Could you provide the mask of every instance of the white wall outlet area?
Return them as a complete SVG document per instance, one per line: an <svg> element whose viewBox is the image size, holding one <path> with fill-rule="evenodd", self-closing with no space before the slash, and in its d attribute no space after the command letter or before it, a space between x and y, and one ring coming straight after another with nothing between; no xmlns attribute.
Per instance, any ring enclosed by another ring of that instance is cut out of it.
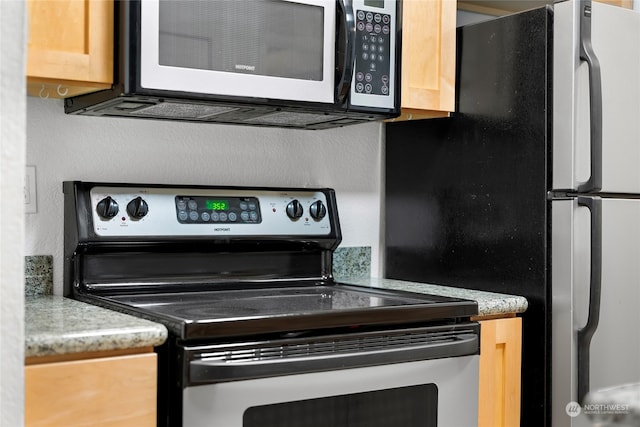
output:
<svg viewBox="0 0 640 427"><path fill-rule="evenodd" d="M24 193L25 213L36 213L37 209L36 184L36 171L35 166L26 166L26 169L24 185Z"/></svg>

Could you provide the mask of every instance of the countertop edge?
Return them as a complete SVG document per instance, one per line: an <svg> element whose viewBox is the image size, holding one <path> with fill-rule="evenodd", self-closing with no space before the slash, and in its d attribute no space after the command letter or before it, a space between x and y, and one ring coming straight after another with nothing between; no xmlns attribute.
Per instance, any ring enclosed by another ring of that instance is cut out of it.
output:
<svg viewBox="0 0 640 427"><path fill-rule="evenodd" d="M38 296L25 298L25 358L103 351L119 350L158 346L164 343L169 335L164 325L60 296Z"/></svg>
<svg viewBox="0 0 640 427"><path fill-rule="evenodd" d="M477 301L478 307L478 316L493 316L507 314L517 314L525 312L528 307L528 302L525 297L521 296L445 286L441 285L406 281L382 278L361 278L353 279L345 278L340 280L341 283L359 285L392 290L398 290L458 298Z"/></svg>

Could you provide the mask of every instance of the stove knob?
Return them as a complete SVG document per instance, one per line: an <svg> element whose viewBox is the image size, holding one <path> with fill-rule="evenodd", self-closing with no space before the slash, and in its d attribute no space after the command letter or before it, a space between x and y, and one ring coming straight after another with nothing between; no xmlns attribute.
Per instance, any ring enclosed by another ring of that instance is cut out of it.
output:
<svg viewBox="0 0 640 427"><path fill-rule="evenodd" d="M316 220L320 220L324 218L326 214L327 211L325 205L321 202L323 201L317 201L310 205L310 216Z"/></svg>
<svg viewBox="0 0 640 427"><path fill-rule="evenodd" d="M118 214L119 210L118 204L112 197L108 196L98 202L97 207L96 205L96 210L99 216L104 219L109 219L114 217Z"/></svg>
<svg viewBox="0 0 640 427"><path fill-rule="evenodd" d="M127 203L127 211L132 218L136 219L140 219L147 215L148 211L148 205L146 201L139 196Z"/></svg>
<svg viewBox="0 0 640 427"><path fill-rule="evenodd" d="M301 204L298 200L293 200L287 205L286 209L286 213L289 218L293 220L297 220L299 218L303 215L303 208Z"/></svg>

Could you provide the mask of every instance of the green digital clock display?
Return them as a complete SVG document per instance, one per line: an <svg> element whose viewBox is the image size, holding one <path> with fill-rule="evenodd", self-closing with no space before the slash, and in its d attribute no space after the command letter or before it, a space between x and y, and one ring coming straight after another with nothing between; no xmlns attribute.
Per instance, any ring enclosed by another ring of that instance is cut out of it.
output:
<svg viewBox="0 0 640 427"><path fill-rule="evenodd" d="M206 208L207 210L218 211L225 211L229 209L229 202L226 200L206 200L205 202Z"/></svg>

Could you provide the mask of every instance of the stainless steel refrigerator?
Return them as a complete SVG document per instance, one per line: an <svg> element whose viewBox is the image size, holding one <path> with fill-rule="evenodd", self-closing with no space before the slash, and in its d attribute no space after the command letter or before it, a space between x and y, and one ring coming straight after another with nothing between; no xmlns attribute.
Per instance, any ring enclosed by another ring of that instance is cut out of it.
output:
<svg viewBox="0 0 640 427"><path fill-rule="evenodd" d="M385 143L385 277L523 295L529 300L529 308L523 315L522 426L590 426L586 417L567 410L567 404L581 402L588 390L640 381L640 13L599 3L565 1L549 6L461 27L457 34L456 112L449 118L387 124Z"/></svg>

